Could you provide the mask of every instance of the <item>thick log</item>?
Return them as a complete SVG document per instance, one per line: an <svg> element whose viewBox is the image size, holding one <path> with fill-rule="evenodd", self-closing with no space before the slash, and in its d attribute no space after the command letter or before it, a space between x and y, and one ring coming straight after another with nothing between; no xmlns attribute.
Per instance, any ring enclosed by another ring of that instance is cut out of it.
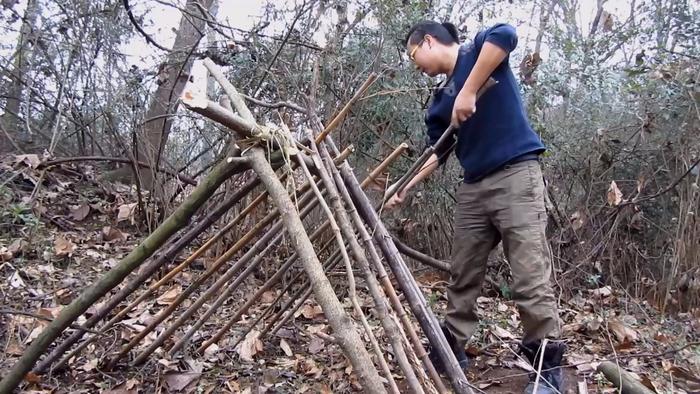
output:
<svg viewBox="0 0 700 394"><path fill-rule="evenodd" d="M617 365L615 362L605 361L599 364L597 371L602 373L614 385L618 388L621 394L653 394L654 392L648 388L630 373Z"/></svg>
<svg viewBox="0 0 700 394"><path fill-rule="evenodd" d="M194 214L225 180L229 178L237 169L240 164L236 161L223 160L211 172L167 219L118 264L86 290L69 305L63 308L60 313L27 348L23 354L11 369L0 382L0 393L8 393L15 389L41 356L59 335L92 305L125 279L131 272L137 268L160 247L164 245L171 236L186 226Z"/></svg>

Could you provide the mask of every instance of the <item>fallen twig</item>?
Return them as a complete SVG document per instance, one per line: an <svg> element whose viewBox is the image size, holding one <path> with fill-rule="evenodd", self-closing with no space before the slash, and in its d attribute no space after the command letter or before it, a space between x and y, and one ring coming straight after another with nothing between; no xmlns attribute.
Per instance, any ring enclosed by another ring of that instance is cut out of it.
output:
<svg viewBox="0 0 700 394"><path fill-rule="evenodd" d="M30 312L11 309L1 309L0 314L4 314L21 315L27 316L41 320L50 322L54 319L39 314ZM103 336L106 335L94 330L89 329L77 324L71 324L70 327L74 329L82 330Z"/></svg>
<svg viewBox="0 0 700 394"><path fill-rule="evenodd" d="M40 164L38 168L47 168L65 163L83 161L107 161L124 163L129 164L133 164L132 160L124 158L96 156L80 156L78 157L72 157L55 159ZM161 168L156 168L156 171L165 173L174 177L176 177L183 182L191 185L196 186L197 182L193 179L185 175L180 174L174 171ZM142 162L136 162L140 167L151 168L149 164Z"/></svg>

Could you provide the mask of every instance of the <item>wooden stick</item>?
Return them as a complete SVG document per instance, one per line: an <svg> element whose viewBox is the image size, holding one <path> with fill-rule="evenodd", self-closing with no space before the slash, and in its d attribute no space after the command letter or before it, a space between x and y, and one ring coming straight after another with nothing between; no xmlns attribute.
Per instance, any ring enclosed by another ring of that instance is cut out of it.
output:
<svg viewBox="0 0 700 394"><path fill-rule="evenodd" d="M548 338L544 338L540 346L541 351L539 359L538 364L535 371L536 375L535 381L533 389L533 393L538 393L539 391L538 390L541 379L542 381L541 376L542 366L544 358L544 354L548 340Z"/></svg>
<svg viewBox="0 0 700 394"><path fill-rule="evenodd" d="M238 320L243 314L247 313L248 309L259 300L263 293L267 291L280 281L286 273L297 260L297 254L293 253L275 273L272 277L265 282L246 302L246 303L237 310L232 317L229 317L227 323L218 330L216 334L205 342L200 348L202 352L212 344L219 341L223 336ZM225 293L221 295L205 314L188 331L180 340L171 347L168 351L171 356L175 355L178 350L182 348L203 324L230 295L230 286ZM321 226L311 237L312 241L317 239L327 228L327 226ZM324 250L331 244L330 240L320 251Z"/></svg>
<svg viewBox="0 0 700 394"><path fill-rule="evenodd" d="M54 320L49 317L36 313L18 310L12 309L0 309L0 314L19 315L27 316L36 319L50 322ZM103 335L102 333L92 330L80 325L76 324L71 324L70 326L71 328L85 331L90 332L97 335Z"/></svg>
<svg viewBox="0 0 700 394"><path fill-rule="evenodd" d="M130 310L137 305L158 288L173 278L176 274L180 272L203 253L235 225L239 223L251 211L268 196L266 191L262 193L241 212L233 221L228 224L209 240L187 259L177 267L170 272L163 278L156 283L149 287L148 291L143 294L136 300L119 313L120 316L114 316L121 318ZM343 160L348 157L349 153L352 152L352 145L343 151L338 158ZM311 184L306 183L296 192L301 194L306 192ZM282 181L288 175L285 173L280 178Z"/></svg>
<svg viewBox="0 0 700 394"><path fill-rule="evenodd" d="M229 322L224 327L220 328L214 336L208 340L198 348L197 352L202 353L210 346L214 343L218 342L231 327L240 316L236 312L235 318L231 318ZM352 145L343 151L335 160L338 162L344 161L352 151ZM328 227L329 223L327 220L317 231L319 234ZM301 275L300 271L293 280L294 283ZM250 308L248 307L240 309L241 315L246 312L242 309ZM316 234L312 234L311 239L315 239ZM286 292L285 288L280 295L280 296ZM178 349L173 350L169 350L173 353ZM253 326L258 323L257 322L253 324ZM294 256L296 256L295 252Z"/></svg>
<svg viewBox="0 0 700 394"><path fill-rule="evenodd" d="M187 322L193 314L198 311L207 300L218 293L224 285L226 285L241 268L247 263L245 269L229 284L227 289L235 289L252 273L256 270L262 261L263 256L267 255L272 249L278 247L284 233L280 231L270 240L264 239L267 237L262 237L259 242L265 241L258 246L258 242L251 250L255 252L242 257L214 283L183 313L165 330L144 350L134 359L132 365L139 365L146 361L149 355L162 345L176 330ZM226 294L231 294L232 290Z"/></svg>
<svg viewBox="0 0 700 394"><path fill-rule="evenodd" d="M299 283L305 271L299 271L280 292L276 298L251 324L231 347L234 348L242 341L249 332L253 330L258 323L265 318L273 310L274 310L283 297L294 285ZM276 331L270 331L271 326L276 322L279 317L287 311L292 303L301 296L302 293L308 290L308 294L311 295L311 289L308 280L301 283L297 290L284 305L280 307L277 313L271 320L267 327L259 334L259 338L263 338L268 332L272 332L272 336ZM323 264L324 272L332 269L340 260L340 252L336 250ZM202 353L206 348L211 345L212 341L207 341L197 349L197 353Z"/></svg>
<svg viewBox="0 0 700 394"><path fill-rule="evenodd" d="M170 271L162 278L149 286L147 290L118 313L112 320L118 321L123 319L126 315L148 297L155 293L158 289L171 280L182 271L203 254L223 236L230 228L239 223L266 198L266 193L262 193L254 200L230 222L181 263ZM246 239L248 240L252 239L252 236Z"/></svg>
<svg viewBox="0 0 700 394"><path fill-rule="evenodd" d="M348 217L342 204L336 187L326 169L318 157L318 149L315 143L311 143L312 149L316 152L312 156L324 186L328 192L330 201L334 209L336 215L322 198L319 190L312 186L313 190L320 202L321 206L325 212L336 240L346 267L346 273L348 281L348 297L369 338L385 377L393 393L399 393L399 389L392 375L383 353L368 323L357 298L353 267L347 252L347 247L343 239L343 234L349 243L356 261L360 259L365 259L364 251L360 247L350 226ZM299 163L307 178L311 179L311 174L303 161L299 158ZM336 222L335 215L339 216ZM341 234L341 225L344 230ZM364 260L366 267L369 264Z"/></svg>
<svg viewBox="0 0 700 394"><path fill-rule="evenodd" d="M450 270L450 264L444 261L436 259L433 257L420 252L414 249L400 241L397 237L393 236L392 235L392 239L398 250L403 254L421 263L440 270L442 271L449 272Z"/></svg>
<svg viewBox="0 0 700 394"><path fill-rule="evenodd" d="M443 133L437 142L433 145L428 147L423 153L409 169L385 194L383 202L385 203L394 195L403 190L406 185L423 166L435 151L452 142L454 135L458 129L450 125ZM496 80L490 77L485 84L476 92L476 100L483 96L484 93L493 86L497 84Z"/></svg>
<svg viewBox="0 0 700 394"><path fill-rule="evenodd" d="M370 252L370 256L381 284L410 339L416 356L422 361L431 378L435 383L440 393L446 393L447 390L429 358L427 353L424 348L421 341L413 327L413 323L407 315L376 250L369 236L367 233L361 238ZM400 150L405 149L400 146L371 173L376 174L383 172L391 163L395 159L399 156ZM348 163L342 163L343 169L350 172ZM369 182L369 178L361 183L361 188L364 188ZM329 138L329 145L334 148L333 140ZM364 228L363 223L359 226Z"/></svg>
<svg viewBox="0 0 700 394"><path fill-rule="evenodd" d="M222 236L243 218L263 200L267 196L267 192L264 191L252 202L231 222L222 229L189 258L179 266L180 270L188 265L192 261L197 258ZM157 283L150 287L152 288L156 288L169 280L174 276L175 270L174 270ZM348 146L339 156L339 160L345 160L352 151L352 146ZM301 194L306 192L311 184L307 182L296 192ZM286 177L288 173L283 173L279 180L283 181Z"/></svg>
<svg viewBox="0 0 700 394"><path fill-rule="evenodd" d="M377 370L373 367L370 356L364 347L362 340L354 326L347 324L349 319L323 270L323 267L317 256L292 201L267 161L263 149L257 146L253 146L244 154L250 161L250 166L258 175L268 191L272 200L279 210L281 218L292 244L297 252L310 281L315 296L322 308L333 330L334 336L338 339L345 354L349 360L365 390L380 393L385 391ZM231 93L231 101L239 112L243 114L245 119L250 122L255 122L241 97ZM222 86L230 85L229 81L212 73Z"/></svg>
<svg viewBox="0 0 700 394"><path fill-rule="evenodd" d="M138 166L151 169L153 167L146 163L125 158L97 156L79 156L75 157L59 158L44 162L39 165L38 168L47 168L59 165L65 163L84 161L104 161L117 162L131 164L137 164ZM187 176L174 171L158 167L155 170L177 178L181 181L192 186L196 186L197 182L193 179Z"/></svg>
<svg viewBox="0 0 700 394"><path fill-rule="evenodd" d="M405 353L404 348L395 323L391 318L385 301L386 297L382 291L367 259L365 251L359 244L351 227L353 223L359 233L361 239L371 239L358 214L336 167L331 164L326 166L332 172L337 188L345 203L346 208L352 219L352 224L343 222L345 235L349 240L354 257L363 273L366 282L374 301L375 311L388 338L400 367L407 379L408 385L414 393L424 393ZM320 152L326 162L330 162L330 155L325 146L320 145ZM375 246L370 243L365 243L366 248ZM342 206L336 207L336 211L343 210ZM368 179L373 179L374 172L369 175Z"/></svg>
<svg viewBox="0 0 700 394"><path fill-rule="evenodd" d="M249 122L256 123L252 113L248 108L244 100L237 90L234 85L230 83L221 70L210 58L204 58L203 63L211 75L220 85L226 94L235 110L239 112L243 118ZM241 130L235 130L239 132Z"/></svg>
<svg viewBox="0 0 700 394"><path fill-rule="evenodd" d="M307 286L298 289L297 293L290 298L270 321L260 334L260 339L268 333L273 336L289 321L303 305L313 292L311 286ZM342 261L339 250L333 265L333 268ZM287 312L281 320L277 320L286 312ZM293 308L289 309L290 305L296 303Z"/></svg>
<svg viewBox="0 0 700 394"><path fill-rule="evenodd" d="M85 322L84 327L92 327L116 308L119 303L123 301L164 265L175 258L177 254L226 213L232 207L259 184L259 180L255 176L245 184L225 201L219 205L202 219L197 222L195 226L184 234L163 253L159 255L143 268L139 270L139 274L123 288L113 296L111 296L99 310ZM75 343L83 336L84 332L79 330L57 346L53 351L36 366L35 373L42 373L56 360L60 357ZM53 368L59 369L66 365L68 361L98 338L92 337L82 343L57 363ZM100 328L100 333L110 329L117 319L112 319Z"/></svg>
<svg viewBox="0 0 700 394"><path fill-rule="evenodd" d="M217 259L207 271L196 279L165 309L159 312L144 330L141 331L131 339L129 343L122 348L108 363L106 368L109 369L122 357L138 344L146 335L152 331L164 320L192 293L240 250L246 245L265 227L276 219L278 211L274 210L260 221L256 225L221 256ZM261 251L264 245L272 240L281 230L282 226L281 222L276 222L255 244L252 248L227 271L228 274L235 268L239 268L248 261L257 253ZM302 205L309 202L313 194L307 193L302 198Z"/></svg>
<svg viewBox="0 0 700 394"><path fill-rule="evenodd" d="M300 287L296 293L290 297L290 298L275 316L273 316L267 324L265 329L260 334L260 338L264 337L269 331L269 335L275 335L296 313L310 296L312 294L312 290L308 283L306 283ZM342 257L339 250L335 250L337 251L328 259L326 264L324 264L324 270L329 271L337 267L342 261ZM294 307L290 309L290 305L296 302L298 301ZM285 312L287 314L280 320L278 320Z"/></svg>
<svg viewBox="0 0 700 394"><path fill-rule="evenodd" d="M335 171L339 177L338 182L340 189L345 191L344 198L351 200L347 204L352 210L356 223L356 227L360 233L360 237L365 245L376 271L380 282L393 307L410 339L417 357L423 362L429 374L435 383L439 392L443 393L447 392L447 390L429 358L418 336L413 327L413 323L405 312L400 300L383 265L369 233L365 228L357 209L353 203L348 189L342 180L342 176L339 171ZM361 185L362 188L369 184L371 177L375 174L383 172L399 155L405 148L400 146L379 165ZM401 351L395 351L401 366L404 365L403 369L408 369L412 370L408 364L408 360L401 361ZM347 169L349 166L346 161L340 165ZM329 138L329 145L333 148L333 140ZM410 372L406 378L411 379ZM413 382L411 386L416 385Z"/></svg>
<svg viewBox="0 0 700 394"><path fill-rule="evenodd" d="M223 275L202 295L165 331L150 345L148 349L141 354L134 363L138 364L146 360L146 357L151 353L191 317L204 303L221 289L232 277L236 270ZM280 232L272 241L266 241L262 245L268 244L263 251L259 253L251 254L253 261L246 268L227 288L210 308L204 316L190 329L191 335L205 322L228 297L258 266L262 262L262 258L267 255L268 249L278 245L284 233ZM316 200L309 202L308 199L299 202L306 205L299 214L302 218L309 214L316 206Z"/></svg>
<svg viewBox="0 0 700 394"><path fill-rule="evenodd" d="M374 232L374 239L378 243L398 282L424 332L435 349L446 367L453 387L456 392L472 394L472 391L466 378L447 342L437 320L427 304L419 288L392 241L390 236L371 204L368 198L361 188L355 176L347 165L343 165L340 169L343 179L349 190L355 205L366 223ZM328 139L329 146L333 149L334 145L332 139Z"/></svg>
<svg viewBox="0 0 700 394"><path fill-rule="evenodd" d="M364 189L380 175L385 172L388 167L392 163L408 148L408 144L404 142L394 149L391 154L384 159L363 181L360 186ZM337 163L339 165L343 163Z"/></svg>
<svg viewBox="0 0 700 394"><path fill-rule="evenodd" d="M330 132L334 130L342 121L355 103L358 100L363 96L372 84L377 80L377 73L371 73L355 94L345 105L339 112L316 138L316 143L322 142Z"/></svg>
<svg viewBox="0 0 700 394"><path fill-rule="evenodd" d="M293 203L285 191L282 185L273 175L272 171L267 162L263 162L265 153L254 147L250 150L251 166L259 175L279 209L286 228L293 245L298 253L310 280L316 299L321 306L333 330L334 336L338 339L345 354L349 359L365 390L380 393L385 392L378 373L373 366L369 355L363 345L362 340L354 326L347 324L350 320L333 290L328 278L324 274L321 263L316 255L300 220L294 209Z"/></svg>
<svg viewBox="0 0 700 394"><path fill-rule="evenodd" d="M251 160L253 169L259 174L279 208L290 238L310 278L312 287L317 300L322 307L333 329L334 334L339 340L346 355L357 372L359 378L363 381L363 385L368 391L384 392L378 373L372 365L368 354L362 343L361 339L353 326L347 324L348 318L323 271L312 245L303 229L303 225L295 211L293 203L288 197L279 181L272 179L268 163L262 163L262 152L258 151L253 147L250 153L259 157Z"/></svg>

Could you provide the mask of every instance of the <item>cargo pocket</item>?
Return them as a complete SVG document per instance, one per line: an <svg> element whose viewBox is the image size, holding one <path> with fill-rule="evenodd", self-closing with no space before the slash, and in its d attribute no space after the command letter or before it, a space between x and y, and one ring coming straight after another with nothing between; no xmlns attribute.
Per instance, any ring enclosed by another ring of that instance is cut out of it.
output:
<svg viewBox="0 0 700 394"><path fill-rule="evenodd" d="M546 218L544 203L543 185L541 178L541 172L538 167L539 163L535 161L529 161L520 163L523 166L522 171L518 171L518 176L513 177L512 181L509 205L509 221L508 226L511 228L519 228L531 226L539 226Z"/></svg>

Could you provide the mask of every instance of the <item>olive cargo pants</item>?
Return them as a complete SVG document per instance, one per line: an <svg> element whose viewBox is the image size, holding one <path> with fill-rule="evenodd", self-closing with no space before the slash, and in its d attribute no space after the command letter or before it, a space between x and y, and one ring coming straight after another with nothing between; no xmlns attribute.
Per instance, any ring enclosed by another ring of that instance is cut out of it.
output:
<svg viewBox="0 0 700 394"><path fill-rule="evenodd" d="M457 192L457 203L454 222L455 231L453 244L450 281L447 288L448 302L445 323L460 344L465 344L477 328L476 300L479 295L486 271L488 257L491 250L501 241L513 275L512 294L518 308L524 331L523 342L532 342L546 338L558 338L560 331L556 300L550 283L551 265L551 251L547 241L545 231L547 220L544 198L544 185L540 164L537 160L528 160L509 165L475 183L462 183Z"/></svg>

